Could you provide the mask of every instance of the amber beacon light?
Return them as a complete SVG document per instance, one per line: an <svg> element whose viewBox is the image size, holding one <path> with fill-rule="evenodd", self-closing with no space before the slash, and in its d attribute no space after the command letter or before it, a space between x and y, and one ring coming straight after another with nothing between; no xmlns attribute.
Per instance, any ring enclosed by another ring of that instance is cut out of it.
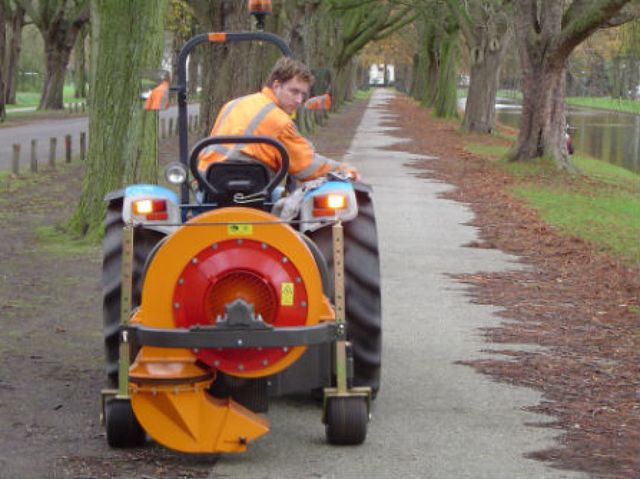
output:
<svg viewBox="0 0 640 479"><path fill-rule="evenodd" d="M257 30L264 30L265 17L272 12L272 4L271 0L249 0L249 13L256 17Z"/></svg>

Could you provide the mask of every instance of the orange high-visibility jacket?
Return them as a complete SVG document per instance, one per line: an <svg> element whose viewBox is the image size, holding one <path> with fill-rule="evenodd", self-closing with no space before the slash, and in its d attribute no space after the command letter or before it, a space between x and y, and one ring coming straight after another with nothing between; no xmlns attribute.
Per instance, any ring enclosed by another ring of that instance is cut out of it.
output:
<svg viewBox="0 0 640 479"><path fill-rule="evenodd" d="M236 99L224 105L217 117L211 132L211 136L226 135L241 135L270 136L280 141L286 149L290 157L289 174L302 181L314 179L324 175L330 171L341 169L347 166L316 153L312 144L300 135L291 117L277 105L275 94L270 88L266 87L260 92ZM209 164L229 158L243 158L250 157L266 164L276 171L280 165L280 155L274 147L264 144L230 145L213 145L202 151L199 161L199 169L204 171Z"/></svg>

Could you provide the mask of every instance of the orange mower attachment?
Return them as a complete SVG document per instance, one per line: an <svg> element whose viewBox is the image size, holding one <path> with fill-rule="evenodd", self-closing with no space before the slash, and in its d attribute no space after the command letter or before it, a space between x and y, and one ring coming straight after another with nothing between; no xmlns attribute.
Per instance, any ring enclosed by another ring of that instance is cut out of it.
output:
<svg viewBox="0 0 640 479"><path fill-rule="evenodd" d="M242 452L246 445L268 431L268 422L232 400L215 398L207 391L218 371L241 378L257 378L278 373L293 364L305 351L305 346L295 345L330 341L335 335L333 310L323 293L320 276L312 254L297 232L268 213L256 209L235 207L214 210L201 214L181 227L164 242L154 255L146 273L140 307L133 313L128 330L133 342L142 346L128 372L129 380L128 392L135 417L145 431L158 442L173 449L186 452Z"/></svg>

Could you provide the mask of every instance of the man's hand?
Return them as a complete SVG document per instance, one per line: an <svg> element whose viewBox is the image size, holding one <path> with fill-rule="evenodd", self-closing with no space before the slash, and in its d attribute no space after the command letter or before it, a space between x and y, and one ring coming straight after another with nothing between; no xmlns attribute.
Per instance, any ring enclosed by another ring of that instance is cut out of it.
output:
<svg viewBox="0 0 640 479"><path fill-rule="evenodd" d="M361 179L360 175L356 169L352 166L347 163L342 163L335 171L329 172L328 176L333 176L338 179L343 180L359 181Z"/></svg>

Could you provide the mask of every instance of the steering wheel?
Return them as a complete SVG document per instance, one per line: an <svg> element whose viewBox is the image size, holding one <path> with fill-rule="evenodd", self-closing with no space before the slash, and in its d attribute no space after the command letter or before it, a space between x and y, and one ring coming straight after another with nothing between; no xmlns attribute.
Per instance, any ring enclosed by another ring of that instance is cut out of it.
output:
<svg viewBox="0 0 640 479"><path fill-rule="evenodd" d="M280 167L269 183L259 192L253 194L259 197L263 195L268 198L273 190L281 183L288 171L289 165L289 156L284 146L277 140L273 138L265 136L254 136L228 135L226 136L213 136L202 139L195 144L190 154L189 165L193 177L197 179L207 192L215 196L221 193L209 182L198 168L199 155L202 150L210 145L223 144L249 144L262 143L271 145L277 149L281 158Z"/></svg>

